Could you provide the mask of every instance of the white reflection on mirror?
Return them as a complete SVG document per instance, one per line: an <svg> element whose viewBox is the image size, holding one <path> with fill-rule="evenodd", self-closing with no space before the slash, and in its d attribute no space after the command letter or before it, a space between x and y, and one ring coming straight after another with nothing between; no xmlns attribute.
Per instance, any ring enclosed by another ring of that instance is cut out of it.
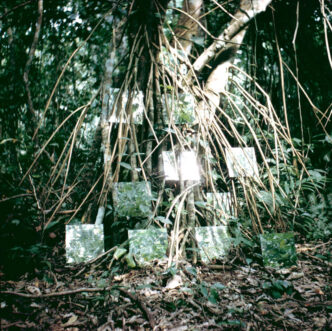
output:
<svg viewBox="0 0 332 331"><path fill-rule="evenodd" d="M162 152L163 159L165 180L170 181L178 181L180 177L179 174L181 175L181 180L185 180L200 181L200 174L198 162L195 153L192 151L187 151L181 152L178 159L173 151Z"/></svg>
<svg viewBox="0 0 332 331"><path fill-rule="evenodd" d="M256 160L255 150L251 147L252 148L234 148L226 149L226 162L230 178L239 177L253 177L258 178L258 168Z"/></svg>
<svg viewBox="0 0 332 331"><path fill-rule="evenodd" d="M92 259L104 252L104 238L103 225L89 224L79 224L77 225L66 225L66 253L67 263L78 263L87 262Z"/></svg>

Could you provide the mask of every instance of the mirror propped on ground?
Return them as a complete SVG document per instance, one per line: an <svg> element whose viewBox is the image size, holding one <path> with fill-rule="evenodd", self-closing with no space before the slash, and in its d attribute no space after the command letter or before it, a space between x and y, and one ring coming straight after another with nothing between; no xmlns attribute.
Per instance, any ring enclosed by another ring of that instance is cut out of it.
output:
<svg viewBox="0 0 332 331"><path fill-rule="evenodd" d="M216 259L221 259L227 255L230 247L230 237L227 231L227 226L209 226L205 227L195 227L195 237L198 247L199 252L202 262L207 264L212 262Z"/></svg>
<svg viewBox="0 0 332 331"><path fill-rule="evenodd" d="M289 267L295 265L297 261L297 258L295 246L294 235L291 231L287 233L268 233L260 235L260 239L262 254L263 262L265 266L276 268L285 267Z"/></svg>
<svg viewBox="0 0 332 331"><path fill-rule="evenodd" d="M151 261L155 259L161 259L166 258L166 253L168 245L168 241L166 229L152 228L141 230L128 230L129 246L129 251L134 257L136 261L139 266L145 266Z"/></svg>
<svg viewBox="0 0 332 331"><path fill-rule="evenodd" d="M103 225L89 224L78 224L76 225L66 225L66 253L67 263L82 263L87 262L95 258L104 252L104 236Z"/></svg>

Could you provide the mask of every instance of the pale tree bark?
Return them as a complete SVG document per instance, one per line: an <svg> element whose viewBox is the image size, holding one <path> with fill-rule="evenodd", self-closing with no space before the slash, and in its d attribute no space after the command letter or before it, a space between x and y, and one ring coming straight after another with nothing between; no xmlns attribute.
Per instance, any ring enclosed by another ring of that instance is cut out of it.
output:
<svg viewBox="0 0 332 331"><path fill-rule="evenodd" d="M214 58L223 48L235 45L239 42L233 39L233 38L246 27L249 22L258 14L266 10L267 6L271 3L272 0L241 0L240 6L238 10L234 15L232 20L229 25L218 37L194 62L193 67L195 71L200 72L208 62Z"/></svg>
<svg viewBox="0 0 332 331"><path fill-rule="evenodd" d="M220 99L220 95L225 91L228 80L228 70L232 63L237 52L241 46L246 32L248 23L257 16L256 15L266 10L267 7L273 0L241 0L240 7L235 14L228 27L220 34L219 38L212 43L196 60L193 65L194 70L198 72L202 70L207 63L213 59L215 59L219 62L216 68L210 74L204 87L203 92L205 99L200 102L197 109L201 121L208 123L212 119L216 109L219 105Z"/></svg>
<svg viewBox="0 0 332 331"><path fill-rule="evenodd" d="M192 46L192 38L198 33L199 27L197 21L199 20L202 10L203 0L183 0L182 12L178 21L177 26L174 32L175 35L173 39L172 46L177 48L177 43L181 44L181 49L187 56L190 54Z"/></svg>

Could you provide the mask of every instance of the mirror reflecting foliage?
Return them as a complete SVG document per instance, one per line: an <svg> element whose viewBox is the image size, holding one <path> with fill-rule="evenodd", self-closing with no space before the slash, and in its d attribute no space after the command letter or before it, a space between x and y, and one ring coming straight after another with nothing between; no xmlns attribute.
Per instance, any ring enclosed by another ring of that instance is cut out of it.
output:
<svg viewBox="0 0 332 331"><path fill-rule="evenodd" d="M66 253L67 263L78 263L87 262L92 259L96 257L104 252L104 238L103 225L87 224L83 224L79 225L66 225Z"/></svg>
<svg viewBox="0 0 332 331"><path fill-rule="evenodd" d="M135 258L139 266L144 266L150 261L157 259L161 259L166 258L166 251L168 246L168 242L167 233L166 229L151 228L143 230L128 230L129 244L129 251Z"/></svg>
<svg viewBox="0 0 332 331"><path fill-rule="evenodd" d="M210 226L206 227L195 227L195 238L198 246L199 252L202 262L206 263L210 263L215 259L219 259L225 257L229 251L230 245L230 239L229 235L227 231L227 226Z"/></svg>
<svg viewBox="0 0 332 331"><path fill-rule="evenodd" d="M275 268L284 267L289 267L296 264L297 258L294 240L294 235L291 231L287 233L269 233L260 235L260 239L262 252L263 261L264 265Z"/></svg>

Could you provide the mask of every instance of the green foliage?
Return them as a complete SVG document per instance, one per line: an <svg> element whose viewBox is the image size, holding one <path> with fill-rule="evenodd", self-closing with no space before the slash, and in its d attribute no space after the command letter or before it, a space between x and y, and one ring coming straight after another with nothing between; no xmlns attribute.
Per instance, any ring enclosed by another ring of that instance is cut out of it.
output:
<svg viewBox="0 0 332 331"><path fill-rule="evenodd" d="M290 295L294 292L294 288L292 284L289 282L285 280L280 280L276 280L268 281L263 283L262 286L265 292L266 292L274 298L277 299L281 298L284 294Z"/></svg>

